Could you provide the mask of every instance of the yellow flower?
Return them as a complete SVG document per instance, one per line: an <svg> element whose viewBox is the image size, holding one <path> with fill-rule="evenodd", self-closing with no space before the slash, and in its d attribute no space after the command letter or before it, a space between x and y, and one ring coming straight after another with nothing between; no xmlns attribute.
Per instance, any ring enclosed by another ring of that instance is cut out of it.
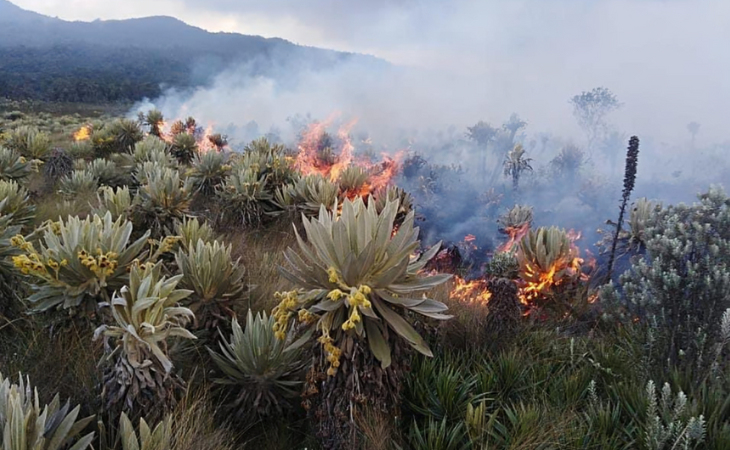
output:
<svg viewBox="0 0 730 450"><path fill-rule="evenodd" d="M365 285L361 285L359 289L359 292L363 293L364 295L368 295L371 293L371 289L369 286Z"/></svg>
<svg viewBox="0 0 730 450"><path fill-rule="evenodd" d="M343 323L341 328L345 331L348 331L355 328L357 326L349 319Z"/></svg>
<svg viewBox="0 0 730 450"><path fill-rule="evenodd" d="M329 282L332 283L337 283L339 279L337 273L336 269L334 267L330 267L327 271L329 278Z"/></svg>
<svg viewBox="0 0 730 450"><path fill-rule="evenodd" d="M328 293L327 298L332 301L337 301L346 295L340 290L338 289L334 289Z"/></svg>
<svg viewBox="0 0 730 450"><path fill-rule="evenodd" d="M361 318L356 308L354 308L350 316L350 319L349 319L352 323L356 323L361 321Z"/></svg>

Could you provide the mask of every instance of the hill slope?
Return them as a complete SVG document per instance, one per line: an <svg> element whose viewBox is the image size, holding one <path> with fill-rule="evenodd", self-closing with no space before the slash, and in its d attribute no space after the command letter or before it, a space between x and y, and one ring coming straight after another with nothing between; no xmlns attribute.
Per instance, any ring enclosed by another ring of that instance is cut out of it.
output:
<svg viewBox="0 0 730 450"><path fill-rule="evenodd" d="M372 57L296 45L283 39L227 33L211 33L170 17L152 17L136 19L86 22L70 22L24 10L6 0L0 0L0 97L80 102L133 100L159 95L162 85L184 88L207 82L213 74L235 63L248 63L253 74L272 74L283 66L299 69L328 67L346 61L357 60L366 64L385 65L384 61Z"/></svg>

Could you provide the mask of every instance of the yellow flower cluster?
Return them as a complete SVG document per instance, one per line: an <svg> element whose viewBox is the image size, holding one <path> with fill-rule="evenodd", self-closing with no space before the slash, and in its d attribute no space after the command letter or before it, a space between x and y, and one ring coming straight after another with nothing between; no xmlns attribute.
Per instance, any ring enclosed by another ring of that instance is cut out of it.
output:
<svg viewBox="0 0 730 450"><path fill-rule="evenodd" d="M323 330L323 334L318 340L319 343L322 344L324 349L327 354L327 360L330 364L330 365L327 371L327 376L333 376L337 373L337 369L340 365L341 350L333 344L333 339L331 338L326 330Z"/></svg>
<svg viewBox="0 0 730 450"><path fill-rule="evenodd" d="M104 254L101 248L96 249L97 256L95 257L83 250L79 250L77 256L81 263L83 265L93 272L97 277L102 278L112 275L118 266L118 262L115 260L120 256L116 253L111 251Z"/></svg>
<svg viewBox="0 0 730 450"><path fill-rule="evenodd" d="M358 308L371 308L371 303L367 297L371 292L371 288L366 285L362 285L357 288L351 288L350 294L346 296L351 309L350 317L342 324L342 330L347 331L356 328L357 323L361 322L361 316L359 315Z"/></svg>
<svg viewBox="0 0 730 450"><path fill-rule="evenodd" d="M300 309L298 313L298 320L302 323L311 324L315 322L318 318L318 316L309 312L308 310L304 309Z"/></svg>
<svg viewBox="0 0 730 450"><path fill-rule="evenodd" d="M225 164L221 166L221 170L224 171L228 171L232 169L232 166L229 164Z"/></svg>
<svg viewBox="0 0 730 450"><path fill-rule="evenodd" d="M272 310L272 314L276 321L273 328L276 337L281 340L285 340L288 326L292 313L298 306L298 295L297 291L291 291L287 292L276 292L274 297L280 300L279 305Z"/></svg>
<svg viewBox="0 0 730 450"><path fill-rule="evenodd" d="M26 241L22 235L16 235L10 239L11 246L18 248L23 251L33 253L35 253L32 243Z"/></svg>
<svg viewBox="0 0 730 450"><path fill-rule="evenodd" d="M164 239L161 245L160 250L161 253L167 253L173 251L178 242L182 240L182 236L168 236L164 238Z"/></svg>
<svg viewBox="0 0 730 450"><path fill-rule="evenodd" d="M24 255L14 256L12 259L15 267L19 269L23 274L44 277L48 275L46 267L37 253L31 253L30 256Z"/></svg>

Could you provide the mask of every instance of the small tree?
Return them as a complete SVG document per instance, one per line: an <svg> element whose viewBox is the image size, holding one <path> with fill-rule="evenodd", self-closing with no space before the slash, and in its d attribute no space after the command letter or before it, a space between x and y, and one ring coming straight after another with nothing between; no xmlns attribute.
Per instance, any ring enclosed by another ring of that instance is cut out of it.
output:
<svg viewBox="0 0 730 450"><path fill-rule="evenodd" d="M687 125L687 129L689 132L691 136L691 142L693 149L695 146L696 137L700 130L701 125L698 123L694 121L692 121Z"/></svg>
<svg viewBox="0 0 730 450"><path fill-rule="evenodd" d="M573 113L579 125L587 135L589 152L593 150L593 146L607 130L606 117L608 114L622 106L615 95L608 89L603 87L599 87L587 92L585 91L580 94L573 97L570 102L573 106Z"/></svg>

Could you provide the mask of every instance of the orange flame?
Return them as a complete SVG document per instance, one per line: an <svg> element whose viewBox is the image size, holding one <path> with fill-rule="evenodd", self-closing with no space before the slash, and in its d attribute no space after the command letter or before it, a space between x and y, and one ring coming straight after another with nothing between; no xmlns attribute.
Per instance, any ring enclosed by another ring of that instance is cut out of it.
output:
<svg viewBox="0 0 730 450"><path fill-rule="evenodd" d="M91 131L89 126L83 126L73 134L73 138L75 142L85 141L89 139L90 139Z"/></svg>
<svg viewBox="0 0 730 450"><path fill-rule="evenodd" d="M501 246L497 249L496 253L500 253L504 252L511 251L514 246L529 232L530 226L529 222L517 227L506 227L505 230L509 237L508 241Z"/></svg>
<svg viewBox="0 0 730 450"><path fill-rule="evenodd" d="M369 174L368 182L358 189L349 191L344 193L348 198L363 197L388 186L400 171L402 162L405 152L399 152L393 157L383 154L383 160L378 163L373 163L362 158L356 160L354 153L355 148L349 134L357 122L357 118L339 127L337 131L337 137L342 144L334 157L334 161L324 161L319 153L320 142L326 130L333 123L334 115L324 121L311 124L303 134L298 145L299 152L294 162L295 168L304 175L319 174L333 182L337 181L344 170L353 165L364 168Z"/></svg>
<svg viewBox="0 0 730 450"><path fill-rule="evenodd" d="M574 243L581 238L581 233L570 229L567 233L571 243L569 253L564 257L554 262L551 267L542 268L535 263L527 263L522 269L523 284L520 290L520 299L523 304L528 305L536 300L549 294L553 288L567 283L588 280L589 275L583 273L584 259L580 257L580 249ZM593 258L589 264L596 264Z"/></svg>
<svg viewBox="0 0 730 450"><path fill-rule="evenodd" d="M487 288L486 281L481 279L468 282L458 276L454 276L454 286L449 294L451 299L466 303L471 303L483 305L487 305L492 295Z"/></svg>

